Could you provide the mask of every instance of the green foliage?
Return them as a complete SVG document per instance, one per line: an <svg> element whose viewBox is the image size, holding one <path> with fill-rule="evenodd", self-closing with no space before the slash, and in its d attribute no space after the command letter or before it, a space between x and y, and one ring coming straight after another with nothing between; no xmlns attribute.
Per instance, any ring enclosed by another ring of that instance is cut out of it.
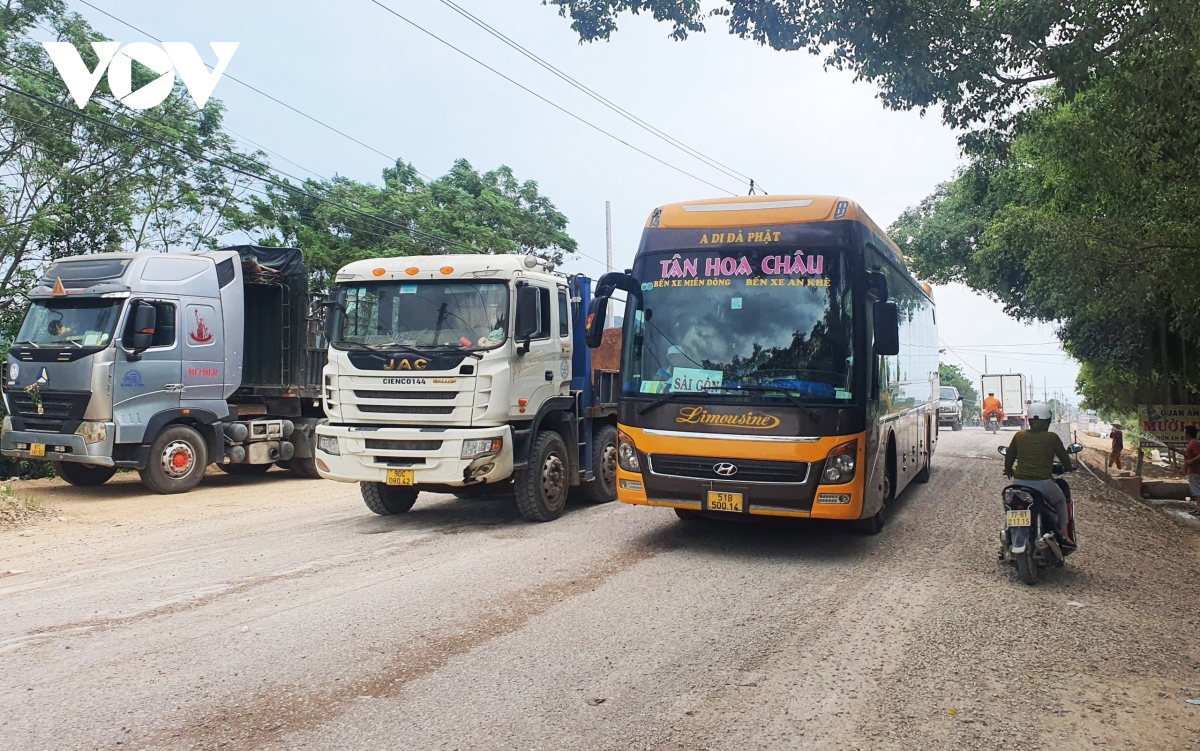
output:
<svg viewBox="0 0 1200 751"><path fill-rule="evenodd" d="M316 287L327 287L340 266L366 258L438 253L478 252L485 253L535 253L561 264L564 255L575 251L578 243L566 233L567 218L540 192L535 181L518 182L508 166L481 174L464 160L458 160L447 175L427 183L421 180L412 166L401 161L383 172L382 186L336 177L329 181L307 180L300 191L268 185L266 198L254 197L234 225L254 236L260 244L302 247ZM328 203L312 199L311 194L325 198Z"/></svg>
<svg viewBox="0 0 1200 751"><path fill-rule="evenodd" d="M1087 86L1097 70L1104 69L1126 52L1194 13L1194 0L1084 0L1070 4L1045 0L1014 0L1010 2L978 2L974 0L834 0L723 0L707 11L698 0L544 0L572 19L572 28L584 42L611 38L621 13L651 14L656 20L672 24L671 36L678 41L705 30L705 18L724 18L731 34L780 50L804 50L823 55L828 66L851 70L861 79L875 82L887 107L922 110L940 104L945 122L959 128L983 122L1000 124L1045 81L1054 80L1070 95Z"/></svg>
<svg viewBox="0 0 1200 751"><path fill-rule="evenodd" d="M972 383L959 365L940 363L939 368L941 385L955 387L963 399L963 419L969 419L980 412L979 396Z"/></svg>

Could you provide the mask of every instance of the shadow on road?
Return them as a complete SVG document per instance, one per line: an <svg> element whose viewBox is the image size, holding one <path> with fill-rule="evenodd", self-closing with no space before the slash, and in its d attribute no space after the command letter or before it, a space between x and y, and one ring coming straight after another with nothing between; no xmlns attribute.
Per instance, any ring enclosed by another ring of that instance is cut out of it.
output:
<svg viewBox="0 0 1200 751"><path fill-rule="evenodd" d="M412 509L406 513L389 516L377 516L362 506L363 518L355 521L359 534L379 534L398 531L424 531L456 534L470 528L483 528L511 524L528 527L539 527L539 523L525 521L519 513L514 496L510 494L459 499L448 494L421 493ZM553 524L592 507L590 504L569 501L560 519L549 524Z"/></svg>

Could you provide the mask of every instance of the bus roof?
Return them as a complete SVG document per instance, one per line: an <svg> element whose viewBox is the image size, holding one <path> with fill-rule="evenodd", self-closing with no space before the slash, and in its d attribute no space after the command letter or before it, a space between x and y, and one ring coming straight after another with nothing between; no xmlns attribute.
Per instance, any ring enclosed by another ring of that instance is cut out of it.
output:
<svg viewBox="0 0 1200 751"><path fill-rule="evenodd" d="M856 221L865 226L874 236L874 244L880 252L891 255L894 261L906 268L902 252L854 200L838 196L796 195L764 195L696 200L665 205L653 211L646 224L646 228L698 228L743 227L834 221Z"/></svg>

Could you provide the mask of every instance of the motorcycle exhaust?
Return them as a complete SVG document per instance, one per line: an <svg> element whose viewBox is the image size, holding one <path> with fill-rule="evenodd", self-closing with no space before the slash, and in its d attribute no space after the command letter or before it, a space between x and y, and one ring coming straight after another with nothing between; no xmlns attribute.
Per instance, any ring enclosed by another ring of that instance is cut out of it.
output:
<svg viewBox="0 0 1200 751"><path fill-rule="evenodd" d="M1060 547L1054 538L1052 533L1046 533L1042 538L1045 542L1047 547L1049 548L1059 562L1064 561L1064 555Z"/></svg>

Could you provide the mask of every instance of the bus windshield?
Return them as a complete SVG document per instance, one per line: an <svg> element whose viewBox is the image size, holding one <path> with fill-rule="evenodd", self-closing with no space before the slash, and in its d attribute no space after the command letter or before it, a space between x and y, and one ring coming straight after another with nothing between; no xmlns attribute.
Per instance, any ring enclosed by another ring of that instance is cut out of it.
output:
<svg viewBox="0 0 1200 751"><path fill-rule="evenodd" d="M52 300L36 300L30 307L14 344L40 347L73 346L77 348L92 347L107 347L111 340L124 300L87 298L67 299L56 298Z"/></svg>
<svg viewBox="0 0 1200 751"><path fill-rule="evenodd" d="M332 338L331 345L340 349L386 349L390 347L449 348L464 350L482 350L501 346L507 339L509 297L507 286L504 282L464 282L415 281L362 283L340 286L336 293L336 333Z"/></svg>
<svg viewBox="0 0 1200 751"><path fill-rule="evenodd" d="M623 393L642 396L675 392L742 393L757 399L803 398L806 402L844 404L853 399L852 294L846 256L842 251L825 249L785 250L776 247L750 250L701 250L641 256L633 274L642 282L643 306L627 317L624 354Z"/></svg>

